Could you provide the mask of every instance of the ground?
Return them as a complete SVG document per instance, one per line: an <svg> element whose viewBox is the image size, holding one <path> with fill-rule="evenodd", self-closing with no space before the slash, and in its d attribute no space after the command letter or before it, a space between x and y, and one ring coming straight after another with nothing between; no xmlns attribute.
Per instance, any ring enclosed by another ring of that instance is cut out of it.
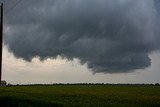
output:
<svg viewBox="0 0 160 107"><path fill-rule="evenodd" d="M21 86L16 86L0 87L0 101L1 107L11 107L15 106L22 107L44 107L49 106L47 107L56 106L61 107L66 106L70 107L71 106L78 107L76 106L83 107L81 106L94 107L125 107L156 107L160 106L160 86L148 85L95 85L90 85L88 84L84 85L79 85L45 85Z"/></svg>

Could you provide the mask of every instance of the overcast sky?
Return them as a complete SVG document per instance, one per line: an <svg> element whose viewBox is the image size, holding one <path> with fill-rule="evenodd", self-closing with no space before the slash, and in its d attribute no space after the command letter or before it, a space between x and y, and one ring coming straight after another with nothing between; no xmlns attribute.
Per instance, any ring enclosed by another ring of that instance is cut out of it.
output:
<svg viewBox="0 0 160 107"><path fill-rule="evenodd" d="M157 0L118 0L115 2L112 0L37 0L15 0L11 1L7 0L0 0L4 2L4 37L3 60L3 73L2 78L8 82L16 84L18 83L22 84L35 83L66 83L93 82L95 83L99 82L110 83L151 83L160 82L159 76L160 74L160 30L159 32L160 24L159 20L160 14L159 8L160 6L160 2Z"/></svg>

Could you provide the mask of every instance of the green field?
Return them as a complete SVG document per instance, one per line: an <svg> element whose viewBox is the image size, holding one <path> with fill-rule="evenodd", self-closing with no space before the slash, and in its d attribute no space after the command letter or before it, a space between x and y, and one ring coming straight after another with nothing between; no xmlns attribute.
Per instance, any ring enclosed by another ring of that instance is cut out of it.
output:
<svg viewBox="0 0 160 107"><path fill-rule="evenodd" d="M57 107L65 106L70 107L123 107L160 107L160 86L146 85L142 85L138 86L134 85L85 85L54 85L52 86L16 86L4 87L0 87L0 107L11 107L15 106L20 107L48 107L52 106Z"/></svg>

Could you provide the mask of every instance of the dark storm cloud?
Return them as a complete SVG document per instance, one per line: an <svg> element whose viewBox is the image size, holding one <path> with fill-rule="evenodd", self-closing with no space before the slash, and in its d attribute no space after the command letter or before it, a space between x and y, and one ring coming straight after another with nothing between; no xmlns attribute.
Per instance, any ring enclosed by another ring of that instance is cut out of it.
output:
<svg viewBox="0 0 160 107"><path fill-rule="evenodd" d="M29 61L34 57L40 57L41 59L52 58L56 58L58 54L68 59L79 58L82 64L87 63L88 66L94 73L99 72L109 73L130 72L136 69L143 69L151 65L151 60L148 55L152 52L159 49L158 43L160 38L159 35L160 34L158 30L159 26L157 18L158 13L153 0L117 0L116 2L112 0L44 0L34 1L28 0L23 2L14 10L11 15L7 17L8 22L7 23L8 29L6 33L5 40L5 45L7 45L10 52L11 52L18 58L22 58Z"/></svg>

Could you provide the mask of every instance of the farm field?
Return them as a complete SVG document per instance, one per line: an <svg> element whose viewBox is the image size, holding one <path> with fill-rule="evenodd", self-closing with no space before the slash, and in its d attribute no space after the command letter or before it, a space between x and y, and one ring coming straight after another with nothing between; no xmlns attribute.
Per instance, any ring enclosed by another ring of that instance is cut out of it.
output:
<svg viewBox="0 0 160 107"><path fill-rule="evenodd" d="M41 86L18 86L0 87L0 107L14 107L12 106L21 107L53 107L51 106L58 107L89 107L160 107L160 86L146 85L53 85L43 86L39 85Z"/></svg>

